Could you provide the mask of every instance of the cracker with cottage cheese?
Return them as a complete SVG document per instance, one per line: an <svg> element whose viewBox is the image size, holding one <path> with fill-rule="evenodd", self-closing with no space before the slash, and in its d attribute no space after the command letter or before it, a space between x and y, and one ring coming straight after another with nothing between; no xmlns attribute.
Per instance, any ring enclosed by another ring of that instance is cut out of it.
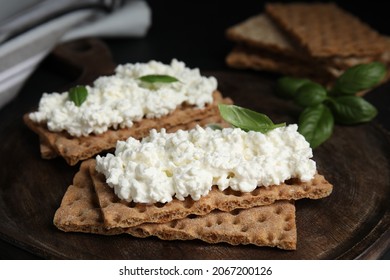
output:
<svg viewBox="0 0 390 280"><path fill-rule="evenodd" d="M141 138L147 135L151 128L159 129L164 128L173 131L185 127L191 127L195 124L205 125L209 123L222 123L217 107L219 103L233 103L229 98L223 98L221 94L217 89L217 82L215 78L201 76L199 70L187 68L183 62L172 60L171 65L153 61L145 63L118 65L115 75L98 78L93 85L84 87L87 93L86 100L81 104L77 104L71 97L71 92L43 94L37 111L24 115L24 122L29 128L39 135L40 140L41 156L48 159L60 156L64 158L69 165L74 165L99 153L113 149L118 140L124 140L130 137ZM146 82L140 78L150 76L174 77L174 81L167 82L163 79L156 82Z"/></svg>
<svg viewBox="0 0 390 280"><path fill-rule="evenodd" d="M268 246L288 250L296 250L297 236L295 217L295 208L293 203L286 201L279 201L269 205L244 209L237 209L227 212L216 210L204 216L193 216L164 223L148 223L126 228L120 227L106 228L94 188L92 177L96 175L90 173L91 167L95 164L93 159L82 162L78 173L74 177L73 184L69 186L62 200L61 205L55 214L54 223L59 229L68 232L79 232L109 235L122 234L128 234L138 237L156 236L164 240L186 240L199 239L209 243L225 242L233 245L246 244L253 244L259 246Z"/></svg>
<svg viewBox="0 0 390 280"><path fill-rule="evenodd" d="M328 196L332 191L332 185L321 175L317 173L315 162L311 159L312 151L307 141L297 131L297 125L291 125L284 127L278 127L264 134L252 131L246 132L238 128L226 128L221 130L205 129L198 126L191 130L168 133L164 130L159 132L152 130L149 136L139 140L132 138L117 143L115 154L108 154L102 157L97 155L96 161L90 163L90 173L107 228L120 227L126 228L144 223L159 223L183 218L191 214L204 215L216 209L228 212L238 208L247 208L271 204L279 200L296 200L304 198L317 199Z"/></svg>
<svg viewBox="0 0 390 280"><path fill-rule="evenodd" d="M230 212L236 209L248 209L259 206L270 205L282 200L319 199L329 196L331 194L333 187L322 175L318 174L309 182L303 182L297 179L293 179L281 184L271 186L267 188L260 186L253 191L245 193L228 189L221 191L214 186L207 195L196 201L189 197L183 200L174 199L167 203L150 203L152 204L127 202L120 199L118 197L105 181L105 177L95 171L93 161L90 166L92 179L93 184L101 210L104 223L106 229L123 228L131 227L146 223L163 223L178 219L182 219L191 215L205 215L217 209L226 212Z"/></svg>

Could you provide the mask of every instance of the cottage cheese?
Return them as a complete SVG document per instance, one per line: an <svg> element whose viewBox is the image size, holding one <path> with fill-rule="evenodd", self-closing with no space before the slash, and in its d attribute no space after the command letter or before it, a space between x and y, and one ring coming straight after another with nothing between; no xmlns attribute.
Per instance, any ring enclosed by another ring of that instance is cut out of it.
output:
<svg viewBox="0 0 390 280"><path fill-rule="evenodd" d="M91 87L87 86L88 95L86 101L79 107L69 100L67 92L50 94L46 93L41 98L38 111L30 114L30 119L36 122L46 122L49 130L54 131L67 130L71 136L86 136L92 133L99 134L103 133L110 128L118 128L131 127L133 123L145 117L149 118L160 117L168 114L184 102L194 106L200 108L213 101L212 93L217 89L217 80L213 77L204 77L200 75L199 69L188 69L184 63L173 59L169 66L155 61L142 63L119 65L115 71L115 75L98 78ZM137 79L142 76L151 74L168 75L177 78L179 82L168 83L148 84Z"/></svg>
<svg viewBox="0 0 390 280"><path fill-rule="evenodd" d="M268 186L281 183L290 178L299 178L303 181L311 180L316 172L316 163L311 159L312 151L308 143L301 134L297 133L297 125L277 128L265 134L252 131L246 132L238 128L228 128L221 130L204 129L199 126L192 130L173 133L159 132L152 130L149 136L140 141L133 138L117 143L115 154L109 154L104 157L97 156L97 171L104 174L108 185L112 187L119 198L124 200L144 203L169 202L175 197L181 200L190 195L195 201L199 199L211 190L212 185L217 185L221 191L229 187L236 191L249 192L259 186Z"/></svg>

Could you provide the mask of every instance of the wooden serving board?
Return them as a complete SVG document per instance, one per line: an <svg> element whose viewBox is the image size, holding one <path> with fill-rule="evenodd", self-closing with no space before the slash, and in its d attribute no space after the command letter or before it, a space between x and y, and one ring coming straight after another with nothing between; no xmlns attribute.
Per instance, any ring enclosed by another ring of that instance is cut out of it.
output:
<svg viewBox="0 0 390 280"><path fill-rule="evenodd" d="M63 159L45 160L40 158L38 137L26 128L22 121L22 115L29 109L33 108L38 104L29 104L31 97L23 96L17 98L22 105L10 105L12 109L0 111L0 238L9 243L43 258L54 259L353 259L358 258L367 259L379 257L390 246L390 135L374 123L350 127L337 126L331 139L313 151L319 170L335 187L331 197L319 200L301 200L296 203L297 213L298 245L296 251L285 251L273 248L263 248L250 245L236 246L225 244L208 244L201 241L163 241L156 238L139 239L127 235L111 236L77 233L64 233L55 228L52 222L53 216L61 201L63 195L79 166L69 167ZM276 122L294 123L297 119L298 109L288 101L277 98L273 93L275 79L251 72L227 70L203 72L207 75L213 75L218 79L220 91L234 100L236 104L267 114ZM79 83L88 83L98 75L111 72L114 66L108 51L99 41L93 40L64 45L55 51L55 56L72 71L76 71L80 77Z"/></svg>

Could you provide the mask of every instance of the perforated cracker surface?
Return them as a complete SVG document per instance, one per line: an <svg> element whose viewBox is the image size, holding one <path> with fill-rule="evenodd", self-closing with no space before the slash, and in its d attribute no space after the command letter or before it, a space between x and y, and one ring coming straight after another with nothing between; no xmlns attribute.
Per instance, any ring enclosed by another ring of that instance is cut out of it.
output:
<svg viewBox="0 0 390 280"><path fill-rule="evenodd" d="M384 38L373 29L353 15L343 10L333 3L295 3L283 4L275 3L266 5L266 12L276 23L313 57L348 56L359 56L380 55L385 49L385 45Z"/></svg>

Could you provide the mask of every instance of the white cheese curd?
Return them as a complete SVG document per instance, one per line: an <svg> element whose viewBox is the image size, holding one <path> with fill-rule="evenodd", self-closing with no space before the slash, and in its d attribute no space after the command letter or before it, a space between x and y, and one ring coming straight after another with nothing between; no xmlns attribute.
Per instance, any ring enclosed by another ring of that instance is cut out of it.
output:
<svg viewBox="0 0 390 280"><path fill-rule="evenodd" d="M188 69L183 62L173 59L169 65L154 61L142 63L119 65L112 76L104 76L97 79L92 86L87 86L88 95L86 101L79 107L75 105L73 101L69 100L68 92L48 94L44 93L40 101L38 111L30 114L30 119L36 122L46 122L49 130L54 131L66 130L71 136L86 136L92 133L99 134L103 133L110 128L118 128L131 127L133 123L145 117L149 118L160 117L168 114L185 102L198 108L202 108L213 101L212 93L217 89L217 80L213 77L205 77L200 75L199 69ZM180 80L172 83L156 83L150 84L143 82L138 78L147 75L168 75Z"/></svg>
<svg viewBox="0 0 390 280"><path fill-rule="evenodd" d="M236 191L249 192L259 186L268 186L282 183L291 178L298 178L305 182L312 179L316 171L316 163L311 159L312 151L308 143L301 134L297 133L297 124L277 128L265 134L252 131L246 132L238 128L227 128L220 130L204 129L198 126L194 129L187 131L180 130L175 133L167 133L164 129L159 132L152 130L149 136L140 141L133 138L117 143L115 154L108 154L104 157L97 156L96 170L105 175L107 184L113 188L118 197L125 200L143 203L168 202L174 197L181 200L188 196L195 200L207 195L213 185L217 185L221 191L229 187Z"/></svg>

